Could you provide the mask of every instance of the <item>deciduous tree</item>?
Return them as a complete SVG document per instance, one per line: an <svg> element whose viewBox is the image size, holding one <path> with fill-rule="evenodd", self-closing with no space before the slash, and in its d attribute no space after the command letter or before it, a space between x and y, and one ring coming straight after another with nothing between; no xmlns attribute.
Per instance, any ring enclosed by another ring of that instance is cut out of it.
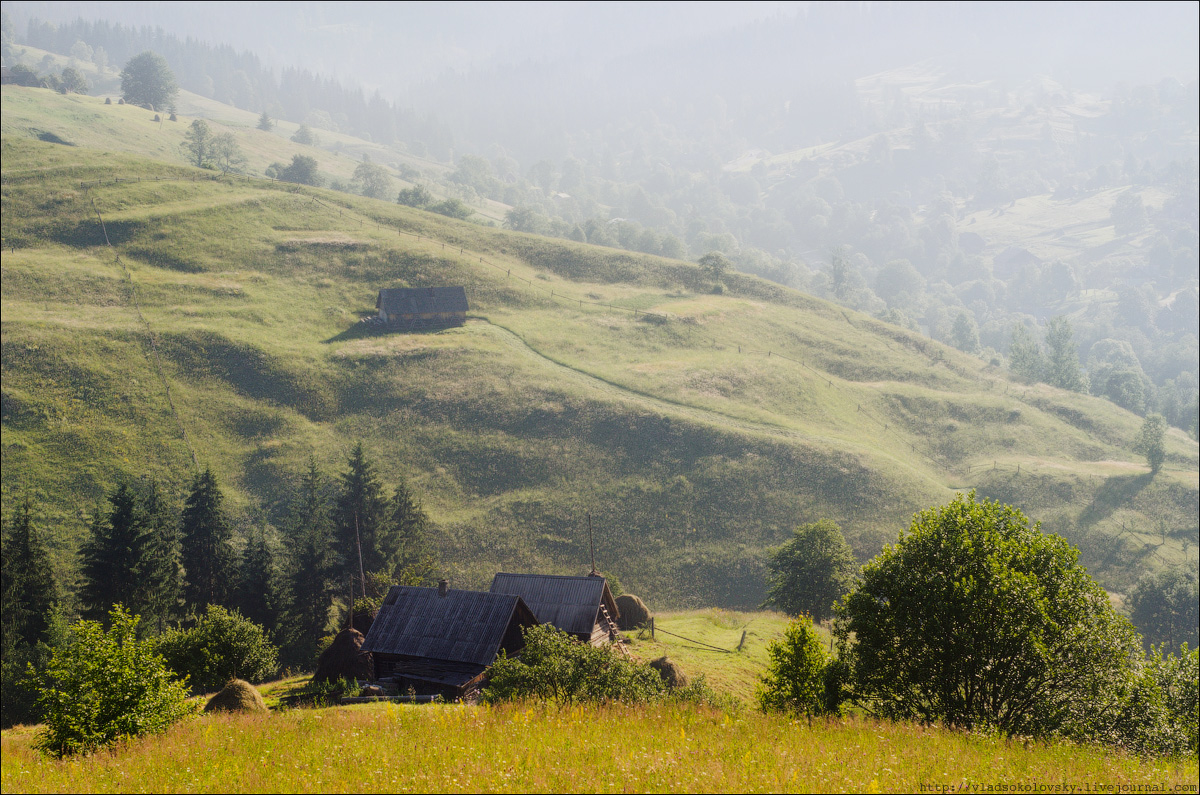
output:
<svg viewBox="0 0 1200 795"><path fill-rule="evenodd" d="M824 519L795 528L792 539L768 555L768 598L763 606L773 606L792 615L807 613L819 621L832 616L834 603L850 589L857 566L853 554L838 525L831 520Z"/></svg>
<svg viewBox="0 0 1200 795"><path fill-rule="evenodd" d="M121 72L122 95L125 102L147 107L156 111L165 110L178 91L175 78L165 59L160 55L151 51L145 51L129 60Z"/></svg>
<svg viewBox="0 0 1200 795"><path fill-rule="evenodd" d="M977 501L973 493L915 515L911 529L864 567L860 581L839 605L837 628L841 659L849 665L852 698L872 713L893 718L936 721L963 728L992 727L1006 734L1044 736L1058 732L1088 735L1105 711L1119 707L1131 660L1139 650L1138 636L1127 620L1115 614L1107 595L1078 562L1078 551L1056 536L1044 534L1017 509L995 502Z"/></svg>

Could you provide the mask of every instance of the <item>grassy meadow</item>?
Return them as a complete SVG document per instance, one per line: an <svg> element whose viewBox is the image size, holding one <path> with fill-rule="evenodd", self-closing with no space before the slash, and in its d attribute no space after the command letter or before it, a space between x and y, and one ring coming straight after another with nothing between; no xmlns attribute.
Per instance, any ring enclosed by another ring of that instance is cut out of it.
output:
<svg viewBox="0 0 1200 795"><path fill-rule="evenodd" d="M181 723L164 735L133 742L112 751L64 761L45 759L31 749L33 733L28 727L5 731L0 739L0 786L6 792L511 792L523 791L600 792L670 791L675 792L917 792L922 787L970 788L1000 785L1073 784L1114 792L1121 786L1196 787L1196 760L1148 760L1087 747L1002 740L931 728L853 718L808 722L750 711L733 714L686 706L557 708L519 703L490 707L380 704L275 712L263 717L205 716Z"/></svg>
<svg viewBox="0 0 1200 795"><path fill-rule="evenodd" d="M294 479L313 454L330 475L342 470L349 447L361 439L388 479L405 476L434 518L444 574L461 587L484 587L497 569L584 572L587 512L597 526L598 564L657 610L705 605L747 609L762 602L765 553L799 523L828 517L840 523L860 560L872 556L920 511L967 487L1018 505L1083 548L1084 560L1111 591L1124 590L1141 571L1184 560L1197 545L1197 445L1177 430L1169 431L1167 468L1155 478L1131 448L1141 419L1101 399L1012 382L1003 371L912 333L748 275L730 274L718 296L693 264L493 229L362 197L244 177L221 177L184 166L175 131L101 100L6 85L3 91L3 497L32 493L51 532L60 573L68 577L91 510L121 476L152 475L180 495L192 476L192 456L216 472L241 527L282 522ZM472 316L464 327L423 334L365 334L358 320L373 313L378 288L465 284ZM255 165L291 157L286 137L230 124ZM47 143L39 130L76 145Z"/></svg>

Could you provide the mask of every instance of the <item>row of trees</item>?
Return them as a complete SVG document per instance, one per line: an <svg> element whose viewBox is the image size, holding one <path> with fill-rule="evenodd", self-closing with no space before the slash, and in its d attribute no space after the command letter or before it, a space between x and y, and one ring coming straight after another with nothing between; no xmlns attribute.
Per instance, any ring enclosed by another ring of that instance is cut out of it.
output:
<svg viewBox="0 0 1200 795"><path fill-rule="evenodd" d="M45 664L49 650L75 610L88 620L104 620L116 604L141 617L143 633L156 635L194 623L212 607L231 609L262 627L281 650L281 664L301 668L311 665L324 635L330 630L338 602L348 609L351 596L377 600L388 583L422 584L435 568L428 542L429 520L419 501L402 481L389 494L360 443L352 451L346 471L333 481L324 475L314 459L301 478L282 527L259 526L249 529L240 545L219 483L210 469L197 476L182 506L178 508L158 484L147 480L120 483L94 512L89 536L81 551L78 589L63 588L54 575L45 539L37 526L33 502L23 501L3 529L3 655L6 708L25 663Z"/></svg>
<svg viewBox="0 0 1200 795"><path fill-rule="evenodd" d="M836 713L847 700L871 714L892 719L941 723L970 730L991 729L1008 736L1064 737L1115 744L1141 752L1173 754L1197 751L1198 673L1197 635L1195 578L1166 577L1172 605L1191 602L1183 633L1176 627L1166 639L1172 644L1143 652L1137 630L1115 611L1107 595L1078 562L1078 551L1056 536L1043 533L1016 508L975 498L974 492L917 514L908 532L864 566L837 605L833 633L839 646L836 658L829 658L818 641L810 615L804 615L770 651L771 664L759 696L762 707L813 714ZM834 526L822 523L799 530L791 546L806 544L818 555L840 559ZM1135 599L1135 611L1141 611L1155 583L1147 583ZM813 593L814 604L828 612L827 593ZM780 566L795 557L776 553L772 566Z"/></svg>

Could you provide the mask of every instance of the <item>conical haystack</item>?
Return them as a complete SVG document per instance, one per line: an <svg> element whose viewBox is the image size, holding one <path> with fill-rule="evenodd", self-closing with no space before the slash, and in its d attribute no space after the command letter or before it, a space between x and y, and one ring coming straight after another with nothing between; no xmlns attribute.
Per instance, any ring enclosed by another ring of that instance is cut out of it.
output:
<svg viewBox="0 0 1200 795"><path fill-rule="evenodd" d="M233 679L228 682L225 687L211 698L204 708L204 712L213 712L220 711L250 713L266 713L268 709L259 691L252 684L240 679Z"/></svg>
<svg viewBox="0 0 1200 795"><path fill-rule="evenodd" d="M688 683L688 678L681 668L673 661L666 656L664 656L651 661L649 665L659 673L664 682L670 689L674 689L687 687Z"/></svg>
<svg viewBox="0 0 1200 795"><path fill-rule="evenodd" d="M651 615L649 609L638 596L630 594L624 594L616 598L616 604L619 612L618 625L621 631L630 631L647 624Z"/></svg>
<svg viewBox="0 0 1200 795"><path fill-rule="evenodd" d="M312 681L317 682L326 681L331 682L344 678L360 680L370 680L373 675L373 661L369 652L361 652L360 648L365 640L364 634L353 628L347 628L338 633L332 643L321 655Z"/></svg>

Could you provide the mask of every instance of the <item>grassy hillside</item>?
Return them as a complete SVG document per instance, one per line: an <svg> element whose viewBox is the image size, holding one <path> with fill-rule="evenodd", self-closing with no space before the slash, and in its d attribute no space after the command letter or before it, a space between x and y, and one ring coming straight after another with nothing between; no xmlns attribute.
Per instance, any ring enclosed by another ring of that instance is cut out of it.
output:
<svg viewBox="0 0 1200 795"><path fill-rule="evenodd" d="M438 543L447 574L456 584L484 586L498 568L578 572L586 560L585 513L591 512L599 534L599 566L660 608L693 604L751 607L763 598L763 554L800 522L833 517L863 559L894 538L914 512L969 486L1028 508L1031 515L1085 547L1085 559L1108 586L1119 591L1141 570L1195 556L1198 447L1177 431L1169 432L1167 468L1154 479L1130 447L1141 420L1103 400L1008 381L1004 373L917 335L755 278L733 274L717 296L692 264L479 227L385 202L245 177L220 177L183 166L175 143L156 145L144 111L7 85L3 90L3 496L39 493L65 571L84 530L86 515L120 475L154 474L179 494L192 474L191 452L217 472L243 522L278 520L292 481L310 456L339 471L352 444L361 439L386 474L407 476L438 523ZM427 334L364 334L358 318L371 313L380 287L465 284L472 315L466 327ZM242 129L246 146L266 135L264 161L282 159L291 143L277 135ZM36 141L40 130L77 146Z"/></svg>

